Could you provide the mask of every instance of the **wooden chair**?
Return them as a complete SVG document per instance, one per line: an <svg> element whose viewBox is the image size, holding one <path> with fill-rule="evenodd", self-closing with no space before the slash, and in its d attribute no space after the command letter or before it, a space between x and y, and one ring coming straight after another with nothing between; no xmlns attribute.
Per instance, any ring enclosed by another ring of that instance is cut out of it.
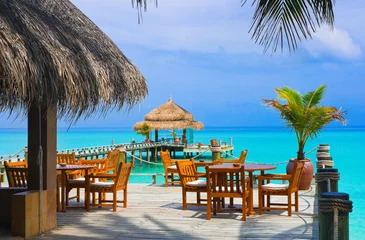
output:
<svg viewBox="0 0 365 240"><path fill-rule="evenodd" d="M61 163L72 164L78 164L77 160L76 162L75 153L73 152L71 153L66 153L68 154L63 153L61 154L57 154L57 164Z"/></svg>
<svg viewBox="0 0 365 240"><path fill-rule="evenodd" d="M292 216L292 193L295 193L295 201L294 205L295 207L295 211L298 212L299 210L299 196L298 198L299 183L303 170L304 162L296 162L294 168L292 175L268 174L263 176L259 176L258 179L259 184L258 188L259 194L259 215L262 215L262 210L288 210L288 216ZM287 203L271 203L269 198L273 195L287 196ZM277 180L281 181L288 180L290 184L284 184L270 183L271 180ZM264 206L264 198L265 194L267 199L267 207ZM271 205L278 206L287 206L285 207L271 207ZM264 184L264 180L268 181Z"/></svg>
<svg viewBox="0 0 365 240"><path fill-rule="evenodd" d="M86 165L95 166L95 168L88 169L88 174L94 175L103 174L107 174L108 159L106 158L104 159L99 159L89 160L81 159L80 162L81 165ZM79 171L77 178L71 179L67 179L66 184L66 197L67 201L66 204L68 207L69 193L73 188L77 188L78 190L81 188L85 188L86 190L85 171ZM95 204L95 197L93 194L93 204Z"/></svg>
<svg viewBox="0 0 365 240"><path fill-rule="evenodd" d="M242 201L242 220L245 221L246 219L246 215L250 215L250 179L245 177L244 167L242 164L241 167L213 168L209 166L206 167L207 197L207 220L211 220L211 216L212 198L213 200L213 214L216 215L217 211L221 211L220 205L224 202L224 198L228 198L232 199L232 206L233 204L233 198L240 198Z"/></svg>
<svg viewBox="0 0 365 240"><path fill-rule="evenodd" d="M107 157L108 160L107 171L108 172L112 171L114 175L115 173L116 175L116 169L120 154L120 150L115 150L113 151L109 151Z"/></svg>
<svg viewBox="0 0 365 240"><path fill-rule="evenodd" d="M25 159L21 161L9 162L5 161L5 166L7 166L13 168L28 168L28 165L26 160Z"/></svg>
<svg viewBox="0 0 365 240"><path fill-rule="evenodd" d="M71 152L73 153L61 153L63 154L57 153L56 156L56 163L58 164L63 163L75 165L80 163L77 161L75 156L75 152ZM57 196L56 196L58 200L57 203L57 211L61 210L60 209L60 200L59 202L60 196L60 182L61 184L60 172L57 172ZM77 178L80 173L79 169L71 172L67 172L68 178L75 179ZM78 203L80 200L80 189L78 188L77 187L76 196L71 197L70 199L76 198ZM69 198L68 197L66 203L68 206L68 202Z"/></svg>
<svg viewBox="0 0 365 240"><path fill-rule="evenodd" d="M177 160L175 160L171 159L170 154L168 150L164 151L160 151L160 154L162 162L164 167L165 173L165 187L168 187L169 184L173 185L175 184L179 184L180 182L180 180L174 178L174 174L178 174L177 166L175 165ZM169 177L172 180L170 181L169 182Z"/></svg>
<svg viewBox="0 0 365 240"><path fill-rule="evenodd" d="M214 160L214 164L218 164L221 163L219 164L228 163L237 163L244 164L247 156L248 151L247 149L242 151L241 152L240 157L238 159L230 160L228 159L220 158L216 160Z"/></svg>
<svg viewBox="0 0 365 240"><path fill-rule="evenodd" d="M5 168L8 181L9 187L17 187L26 188L27 186L27 182L28 168L24 167L20 167L19 165L14 167L10 167L8 162L6 160L5 162Z"/></svg>
<svg viewBox="0 0 365 240"><path fill-rule="evenodd" d="M114 212L116 211L117 203L123 203L123 207L126 208L127 206L127 187L131 171L135 162L133 161L129 163L121 163L116 174L96 175L90 175L86 176L86 184L87 182L86 194L90 195L90 193L94 193L99 192L98 207L105 206L112 206ZM113 193L113 200L107 200L103 197L103 193L107 193L108 192ZM125 191L124 193L123 201L117 200L117 192L121 190ZM103 182L99 181L91 182L91 180L98 178L105 178L112 179L112 181ZM90 201L86 201L87 211L90 211ZM106 202L112 202L112 204L106 204Z"/></svg>
<svg viewBox="0 0 365 240"><path fill-rule="evenodd" d="M201 197L201 193L203 192L207 192L207 188L206 181L204 180L200 180L201 175L197 174L193 158L189 160L179 161L176 162L179 175L182 187L182 206L183 210L187 210L187 206L206 206L206 203L204 204L200 202L204 201L206 202L206 199L202 199ZM187 200L187 193L189 192L196 192L197 196L197 202L195 203L188 203Z"/></svg>

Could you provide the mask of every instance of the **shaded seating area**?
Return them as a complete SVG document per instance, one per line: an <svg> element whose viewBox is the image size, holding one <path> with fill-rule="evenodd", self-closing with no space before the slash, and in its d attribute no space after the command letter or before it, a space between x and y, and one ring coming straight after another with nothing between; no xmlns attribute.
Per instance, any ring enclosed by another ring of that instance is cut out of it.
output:
<svg viewBox="0 0 365 240"><path fill-rule="evenodd" d="M27 161L9 163L5 160L5 168L9 186L10 187L27 188L27 182L28 170L26 162Z"/></svg>
<svg viewBox="0 0 365 240"><path fill-rule="evenodd" d="M98 207L107 206L112 206L114 213L117 209L117 203L123 203L123 207L126 208L127 206L128 183L131 171L135 162L133 161L129 163L121 163L116 174L106 174L90 175L86 176L86 195L90 196L90 193L95 194L93 193L98 193L98 203L96 204ZM123 200L117 200L117 192L123 190ZM106 199L106 193L113 193L113 199L111 200ZM90 211L90 205L91 207L90 200L86 202L87 211ZM96 179L102 179L104 178L111 179L108 181L93 181Z"/></svg>
<svg viewBox="0 0 365 240"><path fill-rule="evenodd" d="M292 216L292 206L294 206L297 213L299 210L299 201L298 197L299 193L299 183L303 170L304 162L295 162L293 173L291 175L269 174L264 175L258 177L259 183L258 189L259 195L259 214L261 215L264 210L288 210L288 216ZM287 203L275 203L271 202L271 196L287 196ZM273 183L270 182L275 180L278 181L288 181L290 182L285 184ZM295 196L294 199L294 205L292 202L292 196L293 192ZM265 195L266 197L266 207L265 204ZM274 207L279 206L281 207Z"/></svg>
<svg viewBox="0 0 365 240"><path fill-rule="evenodd" d="M94 166L94 168L88 169L88 174L94 175L103 174L105 175L107 173L108 159L109 158L104 158L106 159L99 159L89 160L81 159L80 161L80 165L87 165ZM77 188L78 193L80 188L82 188L86 189L85 171L79 170L79 172L76 177L77 178L71 179L67 179L66 184L66 200L67 200L66 204L68 207L69 197L69 193L73 188ZM93 194L93 204L95 201L95 197ZM86 203L86 198L85 201Z"/></svg>

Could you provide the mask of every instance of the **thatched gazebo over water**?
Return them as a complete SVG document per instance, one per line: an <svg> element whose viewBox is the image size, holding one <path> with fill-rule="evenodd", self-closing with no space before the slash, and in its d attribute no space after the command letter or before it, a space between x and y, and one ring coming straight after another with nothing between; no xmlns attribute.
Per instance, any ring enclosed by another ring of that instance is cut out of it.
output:
<svg viewBox="0 0 365 240"><path fill-rule="evenodd" d="M39 202L46 205L39 204L39 211L32 220L23 218L17 215L17 221L12 225L12 209L18 209L17 213L20 214L24 206L17 206L12 208L12 194L25 190L0 188L0 224L10 226L19 234L27 237L56 226L56 149L57 117L67 119L72 122L82 117L88 118L94 113L105 114L110 109L120 109L125 106L130 108L144 98L147 94L147 83L139 71L123 54L118 48L99 28L68 0L59 1L53 0L0 0L0 112L7 112L28 115L28 190L36 190L23 195L39 193ZM32 232L26 232L24 228L29 228L28 224L32 224ZM38 219L39 228L31 221Z"/></svg>
<svg viewBox="0 0 365 240"><path fill-rule="evenodd" d="M173 102L171 97L166 103L154 109L148 113L145 117L143 122L136 123L133 127L136 130L140 129L144 123L148 124L151 129L155 129L155 141L158 141L158 130L183 129L183 138L182 140L184 144L186 141L186 129L190 128L198 130L202 130L205 126L200 122L194 121L193 115L183 108Z"/></svg>

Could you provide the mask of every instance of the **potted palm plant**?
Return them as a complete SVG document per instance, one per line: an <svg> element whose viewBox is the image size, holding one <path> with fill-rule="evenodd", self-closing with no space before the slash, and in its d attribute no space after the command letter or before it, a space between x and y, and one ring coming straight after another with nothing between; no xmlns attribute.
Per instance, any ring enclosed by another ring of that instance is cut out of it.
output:
<svg viewBox="0 0 365 240"><path fill-rule="evenodd" d="M138 135L139 134L140 134L146 137L146 142L149 143L150 141L150 131L151 131L150 127L147 123L143 123L141 127L141 128L136 131Z"/></svg>
<svg viewBox="0 0 365 240"><path fill-rule="evenodd" d="M343 116L347 113L334 107L327 107L319 105L323 97L326 87L324 84L317 89L302 95L298 92L288 87L284 87L280 89L275 89L278 95L278 99L286 101L286 103L282 104L276 100L263 99L263 105L273 108L279 111L281 117L285 122L286 127L290 128L295 132L298 144L297 158L290 160L287 166L287 173L291 173L291 171L295 161L305 161L305 164L299 188L302 190L309 189L311 181L313 177L313 165L310 159L306 159L304 149L305 149L305 145L308 139L318 137L321 131L328 124L334 120L342 122L345 125L347 121Z"/></svg>
<svg viewBox="0 0 365 240"><path fill-rule="evenodd" d="M176 144L180 142L180 140L181 139L177 138L177 134L174 129L172 129L171 134L172 138L173 137L175 145Z"/></svg>

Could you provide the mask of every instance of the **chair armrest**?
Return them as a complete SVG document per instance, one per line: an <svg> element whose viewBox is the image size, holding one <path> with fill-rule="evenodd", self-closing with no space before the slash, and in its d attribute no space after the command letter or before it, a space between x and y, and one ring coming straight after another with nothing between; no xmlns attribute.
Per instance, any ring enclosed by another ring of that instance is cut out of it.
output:
<svg viewBox="0 0 365 240"><path fill-rule="evenodd" d="M287 175L283 174L285 175L277 174L265 174L267 175L259 176L256 178L259 180L290 180L291 176L292 175Z"/></svg>
<svg viewBox="0 0 365 240"><path fill-rule="evenodd" d="M203 176L201 174L191 175L185 174L181 174L180 177L197 177L198 178Z"/></svg>
<svg viewBox="0 0 365 240"><path fill-rule="evenodd" d="M98 175L90 174L85 177L87 178L110 178L108 179L116 178L116 174L102 174Z"/></svg>

